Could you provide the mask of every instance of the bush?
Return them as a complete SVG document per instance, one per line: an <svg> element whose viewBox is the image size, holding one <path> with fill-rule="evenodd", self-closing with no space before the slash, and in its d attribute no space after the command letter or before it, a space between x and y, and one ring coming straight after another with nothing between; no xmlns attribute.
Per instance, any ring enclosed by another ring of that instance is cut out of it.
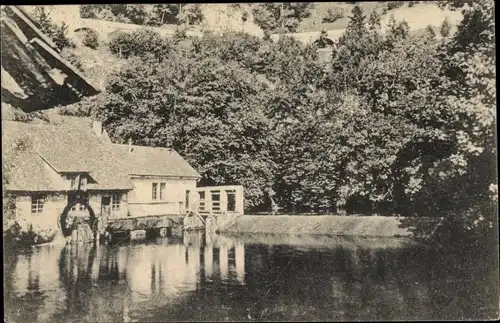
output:
<svg viewBox="0 0 500 323"><path fill-rule="evenodd" d="M149 29L142 29L131 33L116 32L110 36L110 40L108 44L110 52L121 58L128 58L134 56L144 56L151 55L161 61L166 54L168 54L170 47L169 40L162 38L160 34Z"/></svg>
<svg viewBox="0 0 500 323"><path fill-rule="evenodd" d="M83 66L81 62L79 57L75 55L73 51L72 50L68 48L64 48L61 52L60 54L62 58L63 58L66 60L79 70L79 71L84 72Z"/></svg>
<svg viewBox="0 0 500 323"><path fill-rule="evenodd" d="M93 49L97 49L99 46L99 41L97 32L92 29L89 29L85 31L84 39L83 37L82 44L85 46Z"/></svg>
<svg viewBox="0 0 500 323"><path fill-rule="evenodd" d="M323 23L332 23L344 17L344 14L342 9L340 8L330 8L327 10L327 14L322 20Z"/></svg>
<svg viewBox="0 0 500 323"><path fill-rule="evenodd" d="M179 16L179 21L182 23L190 25L196 25L200 24L203 20L203 14L201 10L201 8L199 4L186 4L182 9L182 10Z"/></svg>
<svg viewBox="0 0 500 323"><path fill-rule="evenodd" d="M56 46L59 50L63 50L65 48L75 48L75 45L73 41L67 37L68 31L68 26L63 22L61 26L56 26L54 27L53 40Z"/></svg>
<svg viewBox="0 0 500 323"><path fill-rule="evenodd" d="M45 243L53 241L57 234L57 230L53 229L47 228L36 227L32 225L24 219L20 219L15 221L15 223L5 230L4 228L4 234L5 244L8 246L27 246Z"/></svg>
<svg viewBox="0 0 500 323"><path fill-rule="evenodd" d="M447 19L445 18L440 28L440 33L443 38L445 38L449 36L450 35L451 27L451 26Z"/></svg>
<svg viewBox="0 0 500 323"><path fill-rule="evenodd" d="M120 58L125 57L123 58L128 58L129 54L128 52L130 45L132 41L129 33L118 31L109 34L109 38L108 47L111 53Z"/></svg>
<svg viewBox="0 0 500 323"><path fill-rule="evenodd" d="M391 1L387 3L387 9L390 10L396 9L403 6L404 4L404 2L402 1Z"/></svg>

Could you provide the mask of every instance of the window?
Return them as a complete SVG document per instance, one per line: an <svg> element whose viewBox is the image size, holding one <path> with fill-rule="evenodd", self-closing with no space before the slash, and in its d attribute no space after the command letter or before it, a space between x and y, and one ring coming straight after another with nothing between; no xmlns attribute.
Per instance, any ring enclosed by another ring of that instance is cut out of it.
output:
<svg viewBox="0 0 500 323"><path fill-rule="evenodd" d="M157 200L157 195L158 183L152 183L152 198L153 200Z"/></svg>
<svg viewBox="0 0 500 323"><path fill-rule="evenodd" d="M220 211L220 192L218 191L214 191L216 192L212 192L212 210L218 212L216 211Z"/></svg>
<svg viewBox="0 0 500 323"><path fill-rule="evenodd" d="M159 197L160 195L160 200L165 200L165 191L166 183L160 183L160 190Z"/></svg>
<svg viewBox="0 0 500 323"><path fill-rule="evenodd" d="M112 199L112 209L115 210L119 210L120 208L121 198L121 194L113 194Z"/></svg>
<svg viewBox="0 0 500 323"><path fill-rule="evenodd" d="M188 209L189 207L189 196L190 192L191 191L187 190L185 196L185 208Z"/></svg>
<svg viewBox="0 0 500 323"><path fill-rule="evenodd" d="M31 210L32 214L41 214L43 211L43 206L45 202L45 196L39 195L33 195L31 199Z"/></svg>
<svg viewBox="0 0 500 323"><path fill-rule="evenodd" d="M202 192L198 192L200 197L199 204L199 209L200 211L204 211L205 209L205 203L206 205L205 198L205 193L203 190Z"/></svg>
<svg viewBox="0 0 500 323"><path fill-rule="evenodd" d="M230 212L234 212L236 208L236 199L235 192L233 191L227 191L227 211Z"/></svg>

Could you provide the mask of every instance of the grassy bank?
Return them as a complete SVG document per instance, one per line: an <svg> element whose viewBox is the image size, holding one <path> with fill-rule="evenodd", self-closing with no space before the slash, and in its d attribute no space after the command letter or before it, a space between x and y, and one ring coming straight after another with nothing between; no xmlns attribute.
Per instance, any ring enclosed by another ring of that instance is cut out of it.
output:
<svg viewBox="0 0 500 323"><path fill-rule="evenodd" d="M290 216L285 215L275 216L250 216L246 215L239 218L234 225L224 229L223 232L232 233L257 233L280 234L307 234L324 235L347 236L382 237L406 237L411 236L411 232L405 228L401 227L401 218L395 217L363 216Z"/></svg>

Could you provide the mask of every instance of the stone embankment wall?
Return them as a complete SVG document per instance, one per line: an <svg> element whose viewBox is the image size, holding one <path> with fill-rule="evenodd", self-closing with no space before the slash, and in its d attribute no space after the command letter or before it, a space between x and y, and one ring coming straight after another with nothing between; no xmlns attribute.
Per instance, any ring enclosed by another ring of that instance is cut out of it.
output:
<svg viewBox="0 0 500 323"><path fill-rule="evenodd" d="M384 237L408 237L412 235L410 230L401 226L402 217L364 216L293 216L282 215L278 216L242 216L236 219L234 224L220 229L219 231L227 233L252 233L275 234L313 234L322 235L345 236Z"/></svg>

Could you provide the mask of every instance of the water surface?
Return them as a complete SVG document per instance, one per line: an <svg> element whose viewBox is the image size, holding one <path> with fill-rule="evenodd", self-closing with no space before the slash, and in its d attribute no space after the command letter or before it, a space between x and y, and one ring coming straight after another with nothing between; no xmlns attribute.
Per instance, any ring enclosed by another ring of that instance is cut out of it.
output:
<svg viewBox="0 0 500 323"><path fill-rule="evenodd" d="M80 322L213 321L334 320L339 321L368 320L491 319L498 316L498 285L493 283L495 276L480 260L467 262L411 245L404 240L356 239L305 236L301 237L259 235L235 237L194 233L179 237L160 239L146 243L122 243L114 246L102 245L96 248L89 244L71 246L57 245L36 247L31 250L11 252L5 255L5 322Z"/></svg>

